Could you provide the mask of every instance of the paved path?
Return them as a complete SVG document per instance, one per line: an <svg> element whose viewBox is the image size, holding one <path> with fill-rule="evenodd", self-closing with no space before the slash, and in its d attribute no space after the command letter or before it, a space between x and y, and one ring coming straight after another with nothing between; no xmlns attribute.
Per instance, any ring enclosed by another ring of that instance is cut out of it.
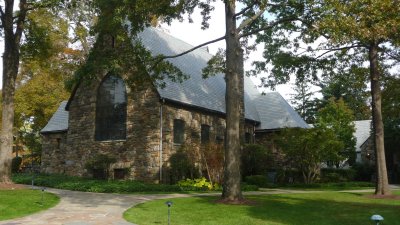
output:
<svg viewBox="0 0 400 225"><path fill-rule="evenodd" d="M47 189L47 191L57 194L61 199L60 203L56 206L43 212L17 219L4 221L0 222L0 225L133 225L125 220L122 217L123 212L134 205L150 200L205 195L212 195L214 194L159 194L145 195L111 194L97 193L79 192L55 189ZM291 190L281 189L263 189L263 192L246 192L246 195L268 194L291 193L297 193L314 192L312 191ZM391 188L399 188L394 186ZM214 195L219 195L217 192ZM366 191L373 191L372 189Z"/></svg>
<svg viewBox="0 0 400 225"><path fill-rule="evenodd" d="M21 218L10 220L0 222L1 225L131 225L132 223L126 222L122 217L123 212L132 206L143 202L155 199L182 197L188 197L191 195L185 194L169 194L145 195L109 194L97 193L79 192L54 189L47 189L47 191L57 194L61 199L60 203L54 207L42 212Z"/></svg>

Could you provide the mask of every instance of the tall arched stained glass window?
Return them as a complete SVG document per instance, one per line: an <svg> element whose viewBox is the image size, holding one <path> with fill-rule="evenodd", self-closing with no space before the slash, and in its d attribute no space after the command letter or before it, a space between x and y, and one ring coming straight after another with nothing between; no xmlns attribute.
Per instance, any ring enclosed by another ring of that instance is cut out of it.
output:
<svg viewBox="0 0 400 225"><path fill-rule="evenodd" d="M127 98L126 89L124 81L120 78L116 76L112 75L107 75L100 85L97 94L96 113L95 136L95 140L99 141L110 140L126 140L126 129L127 107Z"/></svg>

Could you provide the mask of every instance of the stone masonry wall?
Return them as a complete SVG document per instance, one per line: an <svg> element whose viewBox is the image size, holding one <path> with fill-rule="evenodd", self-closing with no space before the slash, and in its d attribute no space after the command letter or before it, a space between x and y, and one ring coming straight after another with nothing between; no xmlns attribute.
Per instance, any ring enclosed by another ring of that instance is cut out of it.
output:
<svg viewBox="0 0 400 225"><path fill-rule="evenodd" d="M101 78L88 85L82 83L77 90L69 107L69 128L67 133L43 135L42 172L51 173L62 173L74 176L91 176L92 174L85 168L85 164L99 153L113 155L118 161L112 165L111 172L115 169L123 169L129 172L125 178L157 183L160 179L160 122L162 109L162 169L162 182L169 182L170 178L168 174L169 158L183 145L174 143L174 119L182 119L185 123L184 145L200 150L201 134L201 124L210 126L210 143L223 143L225 134L225 121L224 116L188 107L161 101L157 92L151 84L133 88L127 88L127 133L126 140L110 141L96 141L94 137L95 131L95 121L97 89L101 82ZM254 124L247 123L244 129L253 136ZM201 164L200 159L195 159Z"/></svg>
<svg viewBox="0 0 400 225"><path fill-rule="evenodd" d="M53 173L60 174L64 173L64 166L65 160L63 160L64 155L65 151L64 150L66 146L67 132L61 132L59 133L53 133L47 134L42 136L42 150L43 148L41 159L41 164L42 172L47 173Z"/></svg>
<svg viewBox="0 0 400 225"><path fill-rule="evenodd" d="M265 146L268 150L271 150L272 154L272 161L268 162L265 162L269 165L267 166L272 169L285 168L284 157L284 156L274 142L274 136L276 136L276 132L271 131L269 132L256 132L255 137L255 143L261 145Z"/></svg>

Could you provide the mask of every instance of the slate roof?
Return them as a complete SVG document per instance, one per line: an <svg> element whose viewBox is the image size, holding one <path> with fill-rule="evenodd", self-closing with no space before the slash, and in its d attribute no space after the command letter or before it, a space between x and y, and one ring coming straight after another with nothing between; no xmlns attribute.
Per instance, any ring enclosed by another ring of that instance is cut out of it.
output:
<svg viewBox="0 0 400 225"><path fill-rule="evenodd" d="M161 98L175 102L207 110L225 114L225 82L223 74L219 74L206 79L202 79L202 69L206 66L208 61L212 56L203 47L180 57L168 60L180 69L180 70L191 77L181 83L174 82L167 79L165 81L166 85L165 88L157 88ZM244 77L245 94L244 98L245 108L245 118L259 123L257 129L262 130L277 129L287 127L298 127L307 128L308 126L279 93L274 92L263 95L259 92L254 84L249 77ZM162 31L152 28L148 28L139 35L143 45L155 55L161 54L166 55L175 55L194 47ZM58 126L53 122L51 128L58 130L66 129L68 123ZM61 118L65 113L58 110L53 117L59 122L58 113ZM47 125L42 131L48 132L49 130ZM48 125L53 121L50 120Z"/></svg>
<svg viewBox="0 0 400 225"><path fill-rule="evenodd" d="M361 145L370 137L371 133L371 120L362 120L358 121L354 121L355 125L355 131L354 135L356 139L356 152L361 152Z"/></svg>
<svg viewBox="0 0 400 225"><path fill-rule="evenodd" d="M163 98L190 105L195 106L214 111L225 113L225 83L223 74L219 74L206 79L202 79L202 70L212 56L203 48L189 53L183 56L168 60L179 68L183 72L191 77L181 83L171 81L167 79L165 80L166 84L166 88L158 88L159 95ZM175 55L192 48L193 46L162 31L153 28L149 28L142 32L139 36L144 46L155 55L161 54L166 55ZM249 99L249 95L245 95L245 117L250 120L259 121L257 112Z"/></svg>
<svg viewBox="0 0 400 225"><path fill-rule="evenodd" d="M67 102L68 101L62 101L60 105L57 110L53 115L47 124L41 131L41 133L53 133L66 131L68 128L68 120L69 112L65 110L65 109Z"/></svg>
<svg viewBox="0 0 400 225"><path fill-rule="evenodd" d="M159 95L163 98L223 113L225 113L225 92L226 86L223 73L206 79L202 79L202 69L206 66L208 61L212 56L204 48L196 50L178 58L168 60L178 67L183 72L191 76L189 79L179 83L166 80L166 86L164 89L158 88ZM254 121L260 122L258 129L277 129L285 127L299 127L306 128L310 127L304 121L283 98L279 93L274 92L263 95L259 92L254 84L249 77L245 77L245 94L244 98L245 108L245 118ZM155 55L159 54L168 55L175 55L192 48L193 46L159 30L153 28L149 28L142 32L139 36L144 46L150 50Z"/></svg>

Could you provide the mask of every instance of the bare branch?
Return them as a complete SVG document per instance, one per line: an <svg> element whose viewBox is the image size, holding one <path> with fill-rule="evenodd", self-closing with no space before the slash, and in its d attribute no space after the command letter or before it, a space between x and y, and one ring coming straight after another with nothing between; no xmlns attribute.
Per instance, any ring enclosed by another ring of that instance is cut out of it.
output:
<svg viewBox="0 0 400 225"><path fill-rule="evenodd" d="M15 44L19 45L21 39L22 33L24 29L24 25L28 8L27 5L27 0L20 0L20 11L17 20L16 24L15 39L14 37Z"/></svg>
<svg viewBox="0 0 400 225"><path fill-rule="evenodd" d="M172 58L176 58L191 52L197 49L210 44L223 40L227 37L225 35L221 37L215 39L201 44L194 47L179 54L175 55L168 56L164 56L160 58L162 60Z"/></svg>
<svg viewBox="0 0 400 225"><path fill-rule="evenodd" d="M247 20L242 21L242 22L239 26L237 30L239 31L237 32L239 32L245 28L247 26L252 23L262 15L266 10L266 8L261 8L256 14L251 17L246 19Z"/></svg>
<svg viewBox="0 0 400 225"><path fill-rule="evenodd" d="M297 18L291 17L287 17L289 18L284 18L273 22L263 27L256 29L255 29L251 31L240 35L240 38L252 35L261 32L259 31L264 31L270 29L271 29L277 25L282 23L294 21L298 20Z"/></svg>
<svg viewBox="0 0 400 225"><path fill-rule="evenodd" d="M244 8L239 12L235 14L234 15L235 18L245 13L245 12L253 7L258 3L260 2L258 1L254 1L253 4L249 5L249 6Z"/></svg>
<svg viewBox="0 0 400 225"><path fill-rule="evenodd" d="M318 59L327 54L333 52L343 50L348 50L353 48L364 47L362 44L356 44L354 45L341 47L328 49L319 49L319 50L317 49L313 51L326 51L320 55L316 57Z"/></svg>
<svg viewBox="0 0 400 225"><path fill-rule="evenodd" d="M210 44L223 40L226 38L226 35L223 36L210 41L203 43L192 48L176 55L172 55L168 56L161 55L155 58L156 61L155 62L152 67L153 68L154 68L162 61L166 59L176 58L182 56L191 52L197 49Z"/></svg>

